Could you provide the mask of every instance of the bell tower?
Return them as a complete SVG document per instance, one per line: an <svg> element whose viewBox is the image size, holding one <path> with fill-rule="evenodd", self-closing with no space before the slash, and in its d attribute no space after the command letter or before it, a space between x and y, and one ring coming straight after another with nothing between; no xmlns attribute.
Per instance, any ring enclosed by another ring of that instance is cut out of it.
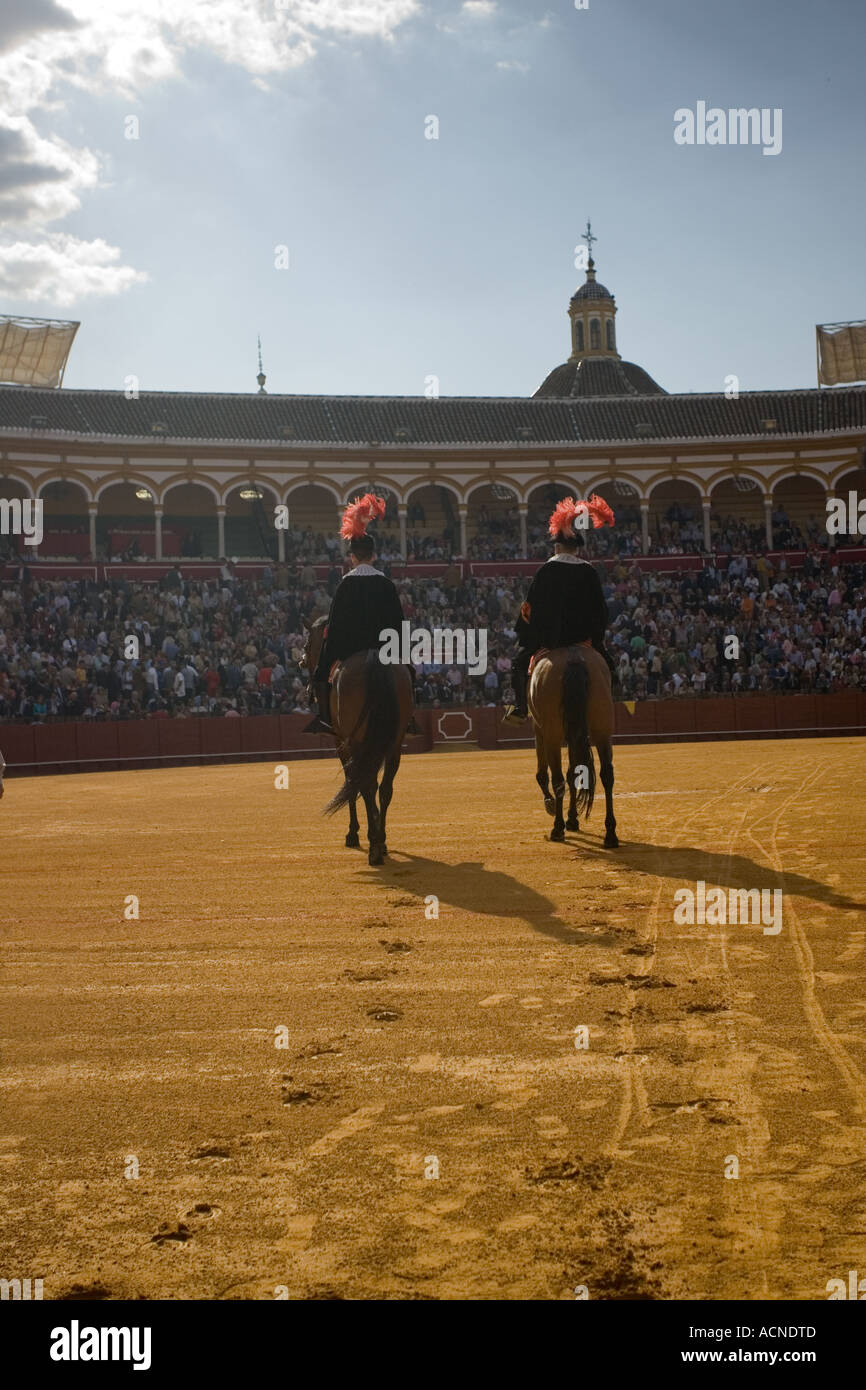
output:
<svg viewBox="0 0 866 1390"><path fill-rule="evenodd" d="M616 332L615 323L616 307L613 296L608 289L597 281L592 249L596 237L591 233L591 223L587 221L587 230L581 237L586 241L589 253L585 283L576 292L569 303L572 349L568 362L577 363L586 358L612 358L618 360L620 356L616 348Z"/></svg>

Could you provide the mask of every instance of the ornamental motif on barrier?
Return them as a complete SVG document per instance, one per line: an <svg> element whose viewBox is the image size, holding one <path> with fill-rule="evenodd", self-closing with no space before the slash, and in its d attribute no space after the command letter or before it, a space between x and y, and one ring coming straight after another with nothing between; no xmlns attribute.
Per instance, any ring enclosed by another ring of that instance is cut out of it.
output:
<svg viewBox="0 0 866 1390"><path fill-rule="evenodd" d="M451 711L440 714L437 724L437 732L444 741L456 741L468 739L473 729L472 718L464 711ZM462 731L457 733L449 733L444 726L447 720L464 720L464 726Z"/></svg>

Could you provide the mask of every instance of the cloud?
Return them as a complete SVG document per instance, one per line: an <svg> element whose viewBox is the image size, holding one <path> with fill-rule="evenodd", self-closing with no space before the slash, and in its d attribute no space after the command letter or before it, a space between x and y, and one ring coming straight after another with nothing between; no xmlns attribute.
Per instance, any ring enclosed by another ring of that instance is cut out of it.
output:
<svg viewBox="0 0 866 1390"><path fill-rule="evenodd" d="M56 137L49 139L41 138L28 118L20 117L0 126L0 220L6 226L38 225L65 217L80 206L80 191L98 186L99 164L96 155L87 149L75 148Z"/></svg>
<svg viewBox="0 0 866 1390"><path fill-rule="evenodd" d="M514 71L524 73L530 71L530 65L522 61L508 59L510 60L499 60L496 64L497 69L504 71Z"/></svg>
<svg viewBox="0 0 866 1390"><path fill-rule="evenodd" d="M66 308L89 295L115 295L147 280L146 273L118 263L121 252L101 239L86 242L64 233L51 233L38 244L19 241L0 248L0 294L10 299L27 301L43 301Z"/></svg>
<svg viewBox="0 0 866 1390"><path fill-rule="evenodd" d="M3 11L0 17L0 52L16 46L24 37L48 29L69 29L75 27L76 21L69 11L63 8L53 0L4 0Z"/></svg>
<svg viewBox="0 0 866 1390"><path fill-rule="evenodd" d="M484 18L491 17L495 12L497 7L494 0L465 0L461 8L461 13L472 18Z"/></svg>
<svg viewBox="0 0 866 1390"><path fill-rule="evenodd" d="M322 35L392 38L398 27L421 11L419 0L206 0L20 0L4 0L0 20L0 142L0 218L7 227L33 228L62 218L79 208L83 191L99 186L99 155L85 148L75 149L55 133L40 135L33 120L51 114L56 124L69 89L85 90L89 96L118 95L132 98L143 88L180 78L187 54L207 51L228 65L243 69L260 91L270 90L266 79L291 70L313 58ZM5 283L18 286L5 292L26 298L51 298L66 305L85 294L115 294L145 277L130 267L115 264L120 253L99 239L88 244L53 232L40 244L20 242L0 248ZM491 0L471 0L465 8L492 8Z"/></svg>

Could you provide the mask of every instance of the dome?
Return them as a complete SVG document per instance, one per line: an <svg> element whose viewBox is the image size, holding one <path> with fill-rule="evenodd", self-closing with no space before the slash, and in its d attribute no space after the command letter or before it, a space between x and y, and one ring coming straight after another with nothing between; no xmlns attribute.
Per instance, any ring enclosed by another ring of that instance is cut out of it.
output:
<svg viewBox="0 0 866 1390"><path fill-rule="evenodd" d="M534 394L534 398L596 398L616 396L642 396L668 394L643 369L635 364L611 357L607 358L584 357L581 361L570 361L554 368Z"/></svg>
<svg viewBox="0 0 866 1390"><path fill-rule="evenodd" d="M573 294L571 302L579 301L607 299L613 301L613 296L607 288L593 279L589 279Z"/></svg>

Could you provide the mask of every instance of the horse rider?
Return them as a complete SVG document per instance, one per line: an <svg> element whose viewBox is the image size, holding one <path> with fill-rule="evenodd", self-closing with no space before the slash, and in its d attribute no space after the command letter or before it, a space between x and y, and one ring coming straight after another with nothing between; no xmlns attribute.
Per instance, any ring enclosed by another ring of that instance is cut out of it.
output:
<svg viewBox="0 0 866 1390"><path fill-rule="evenodd" d="M512 665L512 682L516 702L507 708L504 717L506 722L518 724L527 718L527 692L531 656L543 649L550 650L588 641L606 659L613 681L617 680L614 665L604 646L604 636L608 621L608 610L596 568L577 553L585 544L582 532L591 526L614 525L614 512L603 499L594 493L588 501L566 498L559 502L550 517L548 531L554 542L554 553L534 576L516 626L517 637L520 650Z"/></svg>
<svg viewBox="0 0 866 1390"><path fill-rule="evenodd" d="M341 527L341 536L348 541L349 556L352 567L337 585L332 598L325 635L313 680L317 714L303 732L334 733L329 721L330 691L330 672L334 662L344 660L356 653L381 646L380 632L387 628L400 632L404 616L395 584L373 565L376 556L374 539L366 534L367 525L385 516L385 500L369 492L346 507Z"/></svg>

